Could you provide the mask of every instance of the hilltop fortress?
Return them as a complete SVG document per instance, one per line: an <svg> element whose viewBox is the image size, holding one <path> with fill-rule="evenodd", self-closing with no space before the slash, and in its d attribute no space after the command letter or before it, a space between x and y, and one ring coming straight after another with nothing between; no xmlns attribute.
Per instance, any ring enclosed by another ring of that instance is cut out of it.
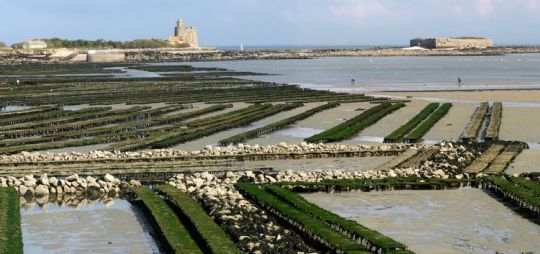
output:
<svg viewBox="0 0 540 254"><path fill-rule="evenodd" d="M177 46L183 46L195 48L199 47L198 42L197 29L191 26L189 28L184 25L182 18L178 19L177 24L174 30L174 35L169 38L169 41L172 45Z"/></svg>
<svg viewBox="0 0 540 254"><path fill-rule="evenodd" d="M493 47L493 43L490 39L479 37L451 37L447 38L418 38L410 40L410 47L420 47L432 49L446 49L455 48L459 49L474 48L488 48Z"/></svg>

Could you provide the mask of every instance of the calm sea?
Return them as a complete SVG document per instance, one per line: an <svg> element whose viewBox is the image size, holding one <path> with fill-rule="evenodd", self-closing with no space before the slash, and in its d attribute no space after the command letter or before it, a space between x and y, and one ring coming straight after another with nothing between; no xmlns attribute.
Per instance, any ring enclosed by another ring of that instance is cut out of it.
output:
<svg viewBox="0 0 540 254"><path fill-rule="evenodd" d="M239 71L248 71L272 74L265 76L254 76L248 78L266 81L298 84L307 88L358 91L411 90L445 90L535 88L540 89L540 54L516 54L503 56L431 57L335 57L299 60L257 60L235 61L200 62L187 63L195 66L204 67L222 67ZM462 86L458 87L458 76L462 81Z"/></svg>

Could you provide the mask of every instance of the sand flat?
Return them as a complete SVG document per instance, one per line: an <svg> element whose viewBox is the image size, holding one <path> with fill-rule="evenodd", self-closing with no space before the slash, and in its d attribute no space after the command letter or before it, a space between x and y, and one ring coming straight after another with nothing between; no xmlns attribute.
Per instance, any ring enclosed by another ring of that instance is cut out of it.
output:
<svg viewBox="0 0 540 254"><path fill-rule="evenodd" d="M493 101L516 102L540 102L540 90L492 90L488 91L452 91L430 92L374 92L371 94L381 95L406 97L410 96L414 98L438 98L462 100L481 101Z"/></svg>
<svg viewBox="0 0 540 254"><path fill-rule="evenodd" d="M464 130L466 125L470 119L475 110L476 105L467 104L459 103L454 103L452 107L447 114L428 131L424 137L424 140L433 140L437 141L450 140L458 140L461 134Z"/></svg>
<svg viewBox="0 0 540 254"><path fill-rule="evenodd" d="M340 106L320 112L308 118L298 122L297 125L308 128L321 129L325 130L333 127L339 124L360 114L365 110L377 105L379 104L373 104L369 102L358 102L354 103L342 103Z"/></svg>
<svg viewBox="0 0 540 254"><path fill-rule="evenodd" d="M540 149L526 149L528 150L523 150L521 154L517 156L517 157L509 166L505 171L505 173L511 175L516 174L520 174L526 172L540 172Z"/></svg>
<svg viewBox="0 0 540 254"><path fill-rule="evenodd" d="M384 137L388 135L396 129L405 123L421 111L428 103L428 102L417 100L411 102L406 104L405 106L394 112L385 116L376 123L370 126L363 130L358 134L350 139L343 142L346 143L359 143L359 138L362 138L362 136L373 137Z"/></svg>
<svg viewBox="0 0 540 254"><path fill-rule="evenodd" d="M353 219L366 226L372 228L408 245L411 250L417 253L493 253L497 252L508 253L537 252L540 248L540 226L522 217L481 190L468 188L461 189L440 191L409 190L380 192L328 193L320 193L302 194L306 199L346 218Z"/></svg>
<svg viewBox="0 0 540 254"><path fill-rule="evenodd" d="M500 131L500 139L505 140L516 140L520 141L540 143L540 133L539 129L540 125L540 108L516 107L509 107L503 106L502 121Z"/></svg>
<svg viewBox="0 0 540 254"><path fill-rule="evenodd" d="M283 119L287 118L322 104L320 103L306 103L305 105L297 108L279 113L255 122L247 126L236 128L231 129L213 134L196 140L177 145L173 148L190 151L193 150L198 150L202 148L207 145L217 145L220 140L230 137L234 135L272 123L276 122ZM293 141L285 138L278 140L273 140L272 144L276 144L282 141L285 141L289 143L298 143Z"/></svg>

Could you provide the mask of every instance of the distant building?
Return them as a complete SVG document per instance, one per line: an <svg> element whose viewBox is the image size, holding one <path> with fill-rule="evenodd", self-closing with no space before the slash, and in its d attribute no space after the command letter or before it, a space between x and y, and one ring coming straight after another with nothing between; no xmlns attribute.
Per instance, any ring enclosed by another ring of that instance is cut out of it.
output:
<svg viewBox="0 0 540 254"><path fill-rule="evenodd" d="M110 62L121 62L125 61L125 53L113 51L103 51L89 50L87 53L87 59L86 57L87 62L97 63Z"/></svg>
<svg viewBox="0 0 540 254"><path fill-rule="evenodd" d="M39 40L28 40L18 44L21 48L26 49L42 49L47 48L47 44L45 41Z"/></svg>
<svg viewBox="0 0 540 254"><path fill-rule="evenodd" d="M182 46L198 48L198 38L196 28L192 27L189 27L189 28L185 26L182 19L178 19L177 24L174 31L174 35L169 38L169 42L173 45L178 46Z"/></svg>
<svg viewBox="0 0 540 254"><path fill-rule="evenodd" d="M460 49L467 48L486 48L494 46L492 40L486 38L476 37L451 37L447 38L418 38L410 40L410 47L420 47L432 49L441 49L456 48Z"/></svg>

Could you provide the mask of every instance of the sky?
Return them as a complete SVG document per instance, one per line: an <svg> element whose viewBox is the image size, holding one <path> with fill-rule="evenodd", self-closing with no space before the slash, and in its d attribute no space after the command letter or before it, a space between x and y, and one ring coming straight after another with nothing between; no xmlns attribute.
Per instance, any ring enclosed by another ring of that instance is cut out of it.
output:
<svg viewBox="0 0 540 254"><path fill-rule="evenodd" d="M187 25L194 25L199 30L199 41L202 46L237 46L241 44L254 46L277 45L345 45L362 46L385 45L407 45L411 38L422 37L483 36L493 39L496 45L521 44L540 44L540 0L225 0L45 0L0 0L0 40L10 44L33 38L48 38L126 40L149 38L167 38L172 34L176 20L181 17Z"/></svg>

